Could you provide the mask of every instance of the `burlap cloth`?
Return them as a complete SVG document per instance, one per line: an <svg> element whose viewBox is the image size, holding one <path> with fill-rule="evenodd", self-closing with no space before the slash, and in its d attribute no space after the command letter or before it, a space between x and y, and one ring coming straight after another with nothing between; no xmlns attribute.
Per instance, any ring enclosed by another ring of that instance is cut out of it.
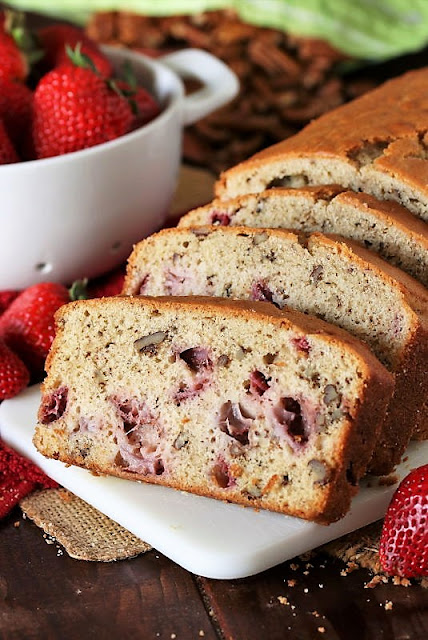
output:
<svg viewBox="0 0 428 640"><path fill-rule="evenodd" d="M35 522L47 534L61 544L69 555L73 558L81 560L106 562L129 558L150 550L151 546L141 540L113 521L93 507L65 489L59 488L38 491L24 498L20 503L21 508L25 515Z"/></svg>

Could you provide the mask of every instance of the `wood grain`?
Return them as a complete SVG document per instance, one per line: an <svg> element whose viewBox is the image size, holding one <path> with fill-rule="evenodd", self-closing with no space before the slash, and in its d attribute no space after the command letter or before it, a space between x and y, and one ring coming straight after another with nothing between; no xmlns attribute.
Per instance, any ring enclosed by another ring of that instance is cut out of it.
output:
<svg viewBox="0 0 428 640"><path fill-rule="evenodd" d="M151 552L130 560L113 563L94 563L74 560L62 554L58 544L47 544L42 531L29 521L20 520L20 513L18 509L0 525L0 639L5 640L55 640L60 638L68 640L92 638L97 640L120 638L145 640L156 639L189 639L202 637L206 640L213 640L217 637L193 576L156 552ZM21 522L17 529L14 522Z"/></svg>
<svg viewBox="0 0 428 640"><path fill-rule="evenodd" d="M189 640L201 638L208 640L314 640L426 640L428 636L428 591L416 585L407 588L384 584L372 589L363 588L371 577L362 569L342 577L343 563L330 557L317 555L308 562L290 561L252 578L229 581L217 581L194 576L155 551L127 560L114 563L94 563L73 560L64 554L57 543L47 544L42 531L29 521L22 519L17 508L11 516L0 523L0 638L4 640L111 639L120 638L144 640ZM384 609L388 602L392 602L392 609Z"/></svg>

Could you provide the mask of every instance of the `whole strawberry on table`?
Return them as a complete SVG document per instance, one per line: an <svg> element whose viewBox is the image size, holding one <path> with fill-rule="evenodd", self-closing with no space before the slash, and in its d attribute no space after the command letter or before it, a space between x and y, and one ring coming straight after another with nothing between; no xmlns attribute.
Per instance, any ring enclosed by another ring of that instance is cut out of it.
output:
<svg viewBox="0 0 428 640"><path fill-rule="evenodd" d="M22 15L7 11L0 13L0 164L8 164L26 160L42 159L84 149L112 140L146 124L160 113L159 105L146 89L137 85L132 73L127 69L122 78L115 78L113 68L109 60L94 42L89 39L80 28L56 23L32 33L27 29Z"/></svg>
<svg viewBox="0 0 428 640"><path fill-rule="evenodd" d="M428 577L428 464L427 464L413 470L404 478L395 492L388 508L383 525L379 551L382 568L387 574L410 578L417 578Z"/></svg>

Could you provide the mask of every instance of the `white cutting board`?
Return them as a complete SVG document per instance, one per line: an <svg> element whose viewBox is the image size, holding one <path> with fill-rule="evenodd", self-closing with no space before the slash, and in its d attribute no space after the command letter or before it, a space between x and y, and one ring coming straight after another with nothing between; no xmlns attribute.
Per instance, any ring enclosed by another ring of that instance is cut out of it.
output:
<svg viewBox="0 0 428 640"><path fill-rule="evenodd" d="M15 398L2 403L0 407L0 436L7 444L32 460L52 478L189 571L209 578L232 579L253 575L383 517L396 485L379 487L377 478L371 478L372 488L364 485L352 504L352 509L342 520L327 527L275 513L255 510L189 494L172 489L110 477L95 476L85 470L75 467L67 467L59 461L47 459L38 453L31 442L40 396L39 387L30 387ZM411 444L406 454L409 458L396 469L401 480L411 469L428 462L428 442Z"/></svg>

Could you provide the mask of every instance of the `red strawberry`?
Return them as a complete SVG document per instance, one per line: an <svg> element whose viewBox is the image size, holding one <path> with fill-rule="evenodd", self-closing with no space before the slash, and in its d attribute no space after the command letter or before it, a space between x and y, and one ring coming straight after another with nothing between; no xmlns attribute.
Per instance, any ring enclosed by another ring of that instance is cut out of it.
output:
<svg viewBox="0 0 428 640"><path fill-rule="evenodd" d="M34 96L33 141L37 158L55 156L87 148L116 138L130 131L133 119L132 111L126 99L113 90L106 81L90 69L74 66L70 64L57 68L44 76L37 87Z"/></svg>
<svg viewBox="0 0 428 640"><path fill-rule="evenodd" d="M0 78L8 78L14 80L25 81L29 70L27 61L24 55L20 50L12 36L0 30Z"/></svg>
<svg viewBox="0 0 428 640"><path fill-rule="evenodd" d="M16 395L28 385L29 381L29 372L27 368L20 358L0 339L0 400L11 398Z"/></svg>
<svg viewBox="0 0 428 640"><path fill-rule="evenodd" d="M28 460L0 442L0 519L4 517L23 497L38 487L49 488L59 486L54 481L46 476L42 471Z"/></svg>
<svg viewBox="0 0 428 640"><path fill-rule="evenodd" d="M125 276L123 267L120 267L107 274L90 281L87 287L89 298L95 298L119 295L122 290Z"/></svg>
<svg viewBox="0 0 428 640"><path fill-rule="evenodd" d="M0 117L3 121L9 136L15 145L17 145L30 135L31 127L31 120L33 97L32 91L22 83L5 78L0 78Z"/></svg>
<svg viewBox="0 0 428 640"><path fill-rule="evenodd" d="M160 108L158 104L155 100L144 88L120 80L117 81L117 85L127 98L133 111L134 115L133 130L147 123L156 117L160 112Z"/></svg>
<svg viewBox="0 0 428 640"><path fill-rule="evenodd" d="M4 291L0 291L0 315L8 308L15 298L19 295L20 291L14 290L2 290Z"/></svg>
<svg viewBox="0 0 428 640"><path fill-rule="evenodd" d="M66 52L65 46L68 44L73 50L77 44L81 43L81 52L89 56L100 74L105 77L111 77L113 70L111 63L101 51L95 42L88 38L82 30L74 26L63 24L56 24L41 29L38 33L41 45L45 52L44 61L50 70L51 69L66 64L72 64Z"/></svg>
<svg viewBox="0 0 428 640"><path fill-rule="evenodd" d="M0 336L14 352L19 355L33 374L38 375L43 371L44 363L53 339L55 331L54 318L55 311L70 300L68 290L61 284L47 282L34 285L23 291L12 303L0 318Z"/></svg>
<svg viewBox="0 0 428 640"><path fill-rule="evenodd" d="M2 120L0 118L0 164L8 164L18 162L19 160L18 156L6 131L5 125L4 125Z"/></svg>
<svg viewBox="0 0 428 640"><path fill-rule="evenodd" d="M379 551L381 565L386 573L406 577L428 577L428 464L414 470L402 481L394 494L386 514L383 526Z"/></svg>

